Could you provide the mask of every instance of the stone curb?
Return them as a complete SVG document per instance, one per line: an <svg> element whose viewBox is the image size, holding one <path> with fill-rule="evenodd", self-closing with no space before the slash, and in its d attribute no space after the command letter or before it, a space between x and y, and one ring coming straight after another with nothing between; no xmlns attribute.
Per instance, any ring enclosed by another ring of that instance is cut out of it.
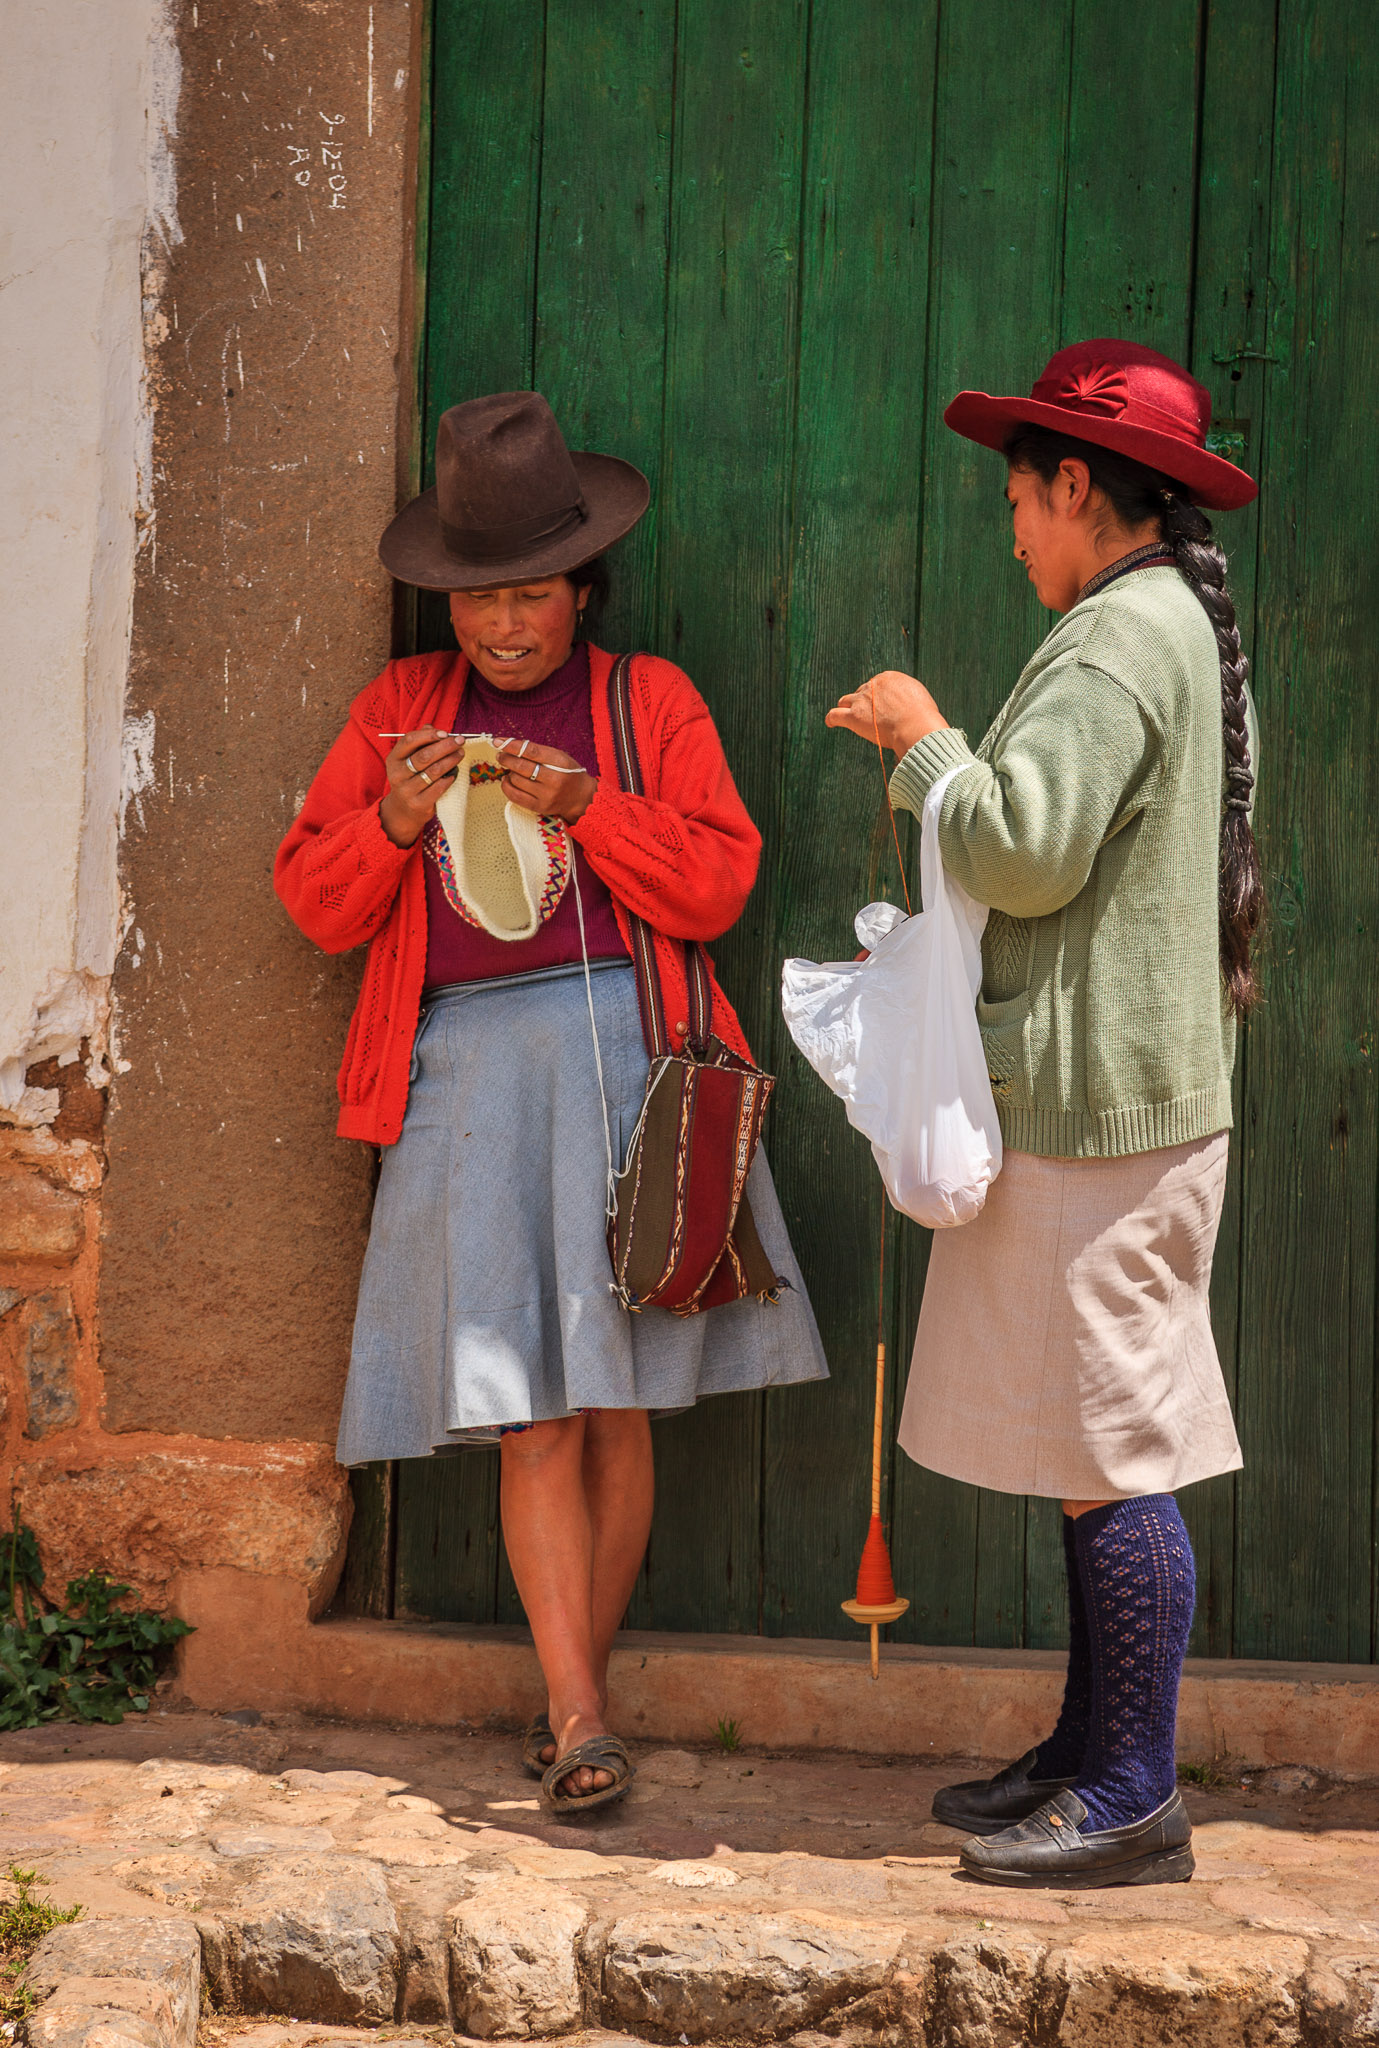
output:
<svg viewBox="0 0 1379 2048"><path fill-rule="evenodd" d="M191 1919L118 1916L57 1926L37 1947L27 1971L28 1988L41 2002L22 2024L21 2040L31 2048L173 2048L194 2048L200 2012L201 1942Z"/></svg>
<svg viewBox="0 0 1379 2048"><path fill-rule="evenodd" d="M1149 2041L1205 2048L1356 2048L1379 2042L1379 1950L1319 1949L1300 1936L1242 1931L1225 1936L1149 1924L1100 1926L1054 1939L1017 1925L957 1931L950 1923L851 1918L805 1909L710 1907L602 1915L556 1884L467 1881L410 1912L393 1904L383 1873L358 1856L264 1858L202 1919L115 1917L53 1929L34 1956L28 1982L42 2001L20 2030L24 2048L194 2048L203 1962L218 2003L232 2010L328 2023L445 2025L478 2040L546 2039L593 2026L665 2043L820 2041L822 2036L909 2048L1009 2048L1028 2040L1065 2048L1137 2048Z"/></svg>

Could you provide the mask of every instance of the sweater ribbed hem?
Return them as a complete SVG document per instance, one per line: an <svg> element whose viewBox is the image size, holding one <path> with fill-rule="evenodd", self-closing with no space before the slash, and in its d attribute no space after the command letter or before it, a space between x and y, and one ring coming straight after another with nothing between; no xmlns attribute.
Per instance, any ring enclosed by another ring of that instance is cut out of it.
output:
<svg viewBox="0 0 1379 2048"><path fill-rule="evenodd" d="M951 769L972 762L975 757L961 729L948 727L931 733L909 750L896 765L890 781L891 801L920 817L929 790L939 777Z"/></svg>
<svg viewBox="0 0 1379 2048"><path fill-rule="evenodd" d="M1004 1144L1011 1149L1043 1157L1084 1158L1118 1158L1204 1139L1232 1127L1233 1119L1229 1083L1163 1102L1131 1104L1100 1112L1009 1107L998 1103L998 1115Z"/></svg>

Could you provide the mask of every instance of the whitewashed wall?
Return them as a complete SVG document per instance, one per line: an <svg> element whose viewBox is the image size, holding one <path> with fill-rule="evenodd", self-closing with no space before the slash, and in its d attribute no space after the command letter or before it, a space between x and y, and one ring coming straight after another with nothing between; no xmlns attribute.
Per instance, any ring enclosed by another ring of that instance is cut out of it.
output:
<svg viewBox="0 0 1379 2048"><path fill-rule="evenodd" d="M142 283L178 235L172 167L179 66L163 0L0 0L0 575L5 629L0 634L0 1120L38 1125L56 1114L57 1091L24 1087L26 1067L45 1058L75 1059L84 1037L92 1042L92 1079L102 1079L108 1050L108 989L121 923L115 844L122 807L137 803L152 760L152 734L121 731L136 550L157 545L149 518L151 421L143 374Z"/></svg>

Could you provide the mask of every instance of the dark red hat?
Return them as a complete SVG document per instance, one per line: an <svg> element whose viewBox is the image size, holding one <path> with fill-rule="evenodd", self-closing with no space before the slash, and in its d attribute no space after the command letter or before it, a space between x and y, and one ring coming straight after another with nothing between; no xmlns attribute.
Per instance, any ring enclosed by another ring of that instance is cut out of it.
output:
<svg viewBox="0 0 1379 2048"><path fill-rule="evenodd" d="M1054 354L1028 397L997 397L975 391L962 391L946 408L943 419L955 432L999 452L1016 423L1026 422L1055 429L1131 457L1181 484L1189 500L1211 509L1236 509L1254 500L1259 487L1243 470L1204 447L1212 413L1209 392L1175 361L1146 347L1113 338L1079 342Z"/></svg>

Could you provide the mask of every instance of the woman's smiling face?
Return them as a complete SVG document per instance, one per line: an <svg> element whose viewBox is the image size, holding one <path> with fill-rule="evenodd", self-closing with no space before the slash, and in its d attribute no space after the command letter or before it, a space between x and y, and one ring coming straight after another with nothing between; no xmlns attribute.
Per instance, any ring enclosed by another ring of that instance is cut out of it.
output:
<svg viewBox="0 0 1379 2048"><path fill-rule="evenodd" d="M589 596L589 586L579 588L564 574L511 586L449 593L450 618L462 653L487 681L504 691L519 692L535 687L565 663L571 653L579 612Z"/></svg>

